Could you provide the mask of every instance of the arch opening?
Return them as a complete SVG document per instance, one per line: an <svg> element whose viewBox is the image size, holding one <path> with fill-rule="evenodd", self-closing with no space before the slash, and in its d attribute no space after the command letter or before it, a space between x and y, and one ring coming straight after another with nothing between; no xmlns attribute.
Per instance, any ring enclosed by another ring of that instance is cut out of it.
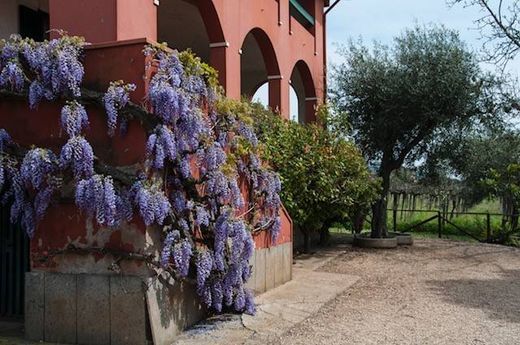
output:
<svg viewBox="0 0 520 345"><path fill-rule="evenodd" d="M280 107L280 90L281 76L275 52L271 42L266 33L260 29L257 28L252 30L246 35L241 48L241 72L240 76L241 80L241 94L246 97L254 100L257 93L263 94L267 94L269 107L275 110Z"/></svg>
<svg viewBox="0 0 520 345"><path fill-rule="evenodd" d="M292 72L290 82L292 88L297 96L297 101L290 104L290 112L292 117L294 113L295 120L296 118L299 123L307 123L315 121L315 110L317 102L315 87L310 70L307 65L302 59L295 64Z"/></svg>
<svg viewBox="0 0 520 345"><path fill-rule="evenodd" d="M170 47L179 51L183 50L190 49L206 63L210 63L212 53L210 48L211 44L223 44L225 41L221 25L215 8L211 0L170 0L166 1L161 1L158 10L157 18L158 26L158 40L161 42L167 42Z"/></svg>

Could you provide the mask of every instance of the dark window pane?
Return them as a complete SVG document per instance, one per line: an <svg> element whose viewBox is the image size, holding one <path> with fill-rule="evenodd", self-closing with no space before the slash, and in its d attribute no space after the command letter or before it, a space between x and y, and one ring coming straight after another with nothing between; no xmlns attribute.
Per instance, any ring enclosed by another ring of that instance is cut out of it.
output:
<svg viewBox="0 0 520 345"><path fill-rule="evenodd" d="M19 32L22 37L26 37L31 38L37 41L43 41L44 39L48 39L49 21L49 16L46 12L39 10L33 10L27 7L23 6L19 6Z"/></svg>

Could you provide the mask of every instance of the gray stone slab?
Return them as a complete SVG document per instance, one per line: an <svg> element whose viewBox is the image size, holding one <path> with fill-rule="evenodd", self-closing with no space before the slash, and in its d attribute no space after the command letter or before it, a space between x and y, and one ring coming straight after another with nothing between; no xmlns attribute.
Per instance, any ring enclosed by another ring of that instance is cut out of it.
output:
<svg viewBox="0 0 520 345"><path fill-rule="evenodd" d="M192 284L188 283L183 283L183 293L184 297L183 299L184 303L183 310L185 314L185 321L184 328L190 327L206 317L207 315L207 310L201 302L199 297L196 291L196 286Z"/></svg>
<svg viewBox="0 0 520 345"><path fill-rule="evenodd" d="M283 251L283 268L284 270L283 275L283 279L284 283L290 281L292 278L292 273L293 257L292 253L293 249L293 244L291 243L287 243L283 245L282 253Z"/></svg>
<svg viewBox="0 0 520 345"><path fill-rule="evenodd" d="M110 301L109 276L97 275L89 275L83 274L77 276L77 342L80 344L99 345L110 344Z"/></svg>
<svg viewBox="0 0 520 345"><path fill-rule="evenodd" d="M262 293L266 291L266 257L267 249L255 249L255 287L254 289L256 293Z"/></svg>
<svg viewBox="0 0 520 345"><path fill-rule="evenodd" d="M44 272L29 272L25 274L25 339L38 342L44 340L44 282Z"/></svg>
<svg viewBox="0 0 520 345"><path fill-rule="evenodd" d="M150 323L154 345L167 345L172 344L176 337L184 328L186 316L183 311L184 303L183 287L181 283L168 279L162 277L158 278L149 278L147 283L146 298Z"/></svg>
<svg viewBox="0 0 520 345"><path fill-rule="evenodd" d="M140 277L128 276L110 276L110 312L111 334L111 345L142 345L147 343L146 330L146 311L145 294L143 286L143 282Z"/></svg>
<svg viewBox="0 0 520 345"><path fill-rule="evenodd" d="M45 273L45 302L44 331L45 341L50 342L75 344L77 340L76 335L76 320L77 316L76 299L77 294L76 287L76 276L68 274Z"/></svg>
<svg viewBox="0 0 520 345"><path fill-rule="evenodd" d="M266 278L266 291L268 291L274 288L275 286L275 275L276 251L276 247L271 247L266 250L266 264L265 268Z"/></svg>
<svg viewBox="0 0 520 345"><path fill-rule="evenodd" d="M251 276L248 281L246 285L246 287L250 289L255 290L256 282L255 271L257 270L255 269L256 263L256 256L257 250L255 250L252 255L249 261L252 271L251 272Z"/></svg>
<svg viewBox="0 0 520 345"><path fill-rule="evenodd" d="M274 248L275 265L274 263L275 279L275 287L282 285L284 282L283 277L284 279L284 272L283 251L283 245L279 245Z"/></svg>

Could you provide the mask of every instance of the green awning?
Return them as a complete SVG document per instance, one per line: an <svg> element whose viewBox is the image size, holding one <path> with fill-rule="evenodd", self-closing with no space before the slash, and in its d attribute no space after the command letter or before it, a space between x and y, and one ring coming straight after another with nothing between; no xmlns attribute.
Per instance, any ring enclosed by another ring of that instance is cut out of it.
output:
<svg viewBox="0 0 520 345"><path fill-rule="evenodd" d="M298 0L290 0L290 9L291 15L292 15L303 25L307 27L312 26L314 26L315 22L315 20L313 16L308 12L305 9L300 3Z"/></svg>

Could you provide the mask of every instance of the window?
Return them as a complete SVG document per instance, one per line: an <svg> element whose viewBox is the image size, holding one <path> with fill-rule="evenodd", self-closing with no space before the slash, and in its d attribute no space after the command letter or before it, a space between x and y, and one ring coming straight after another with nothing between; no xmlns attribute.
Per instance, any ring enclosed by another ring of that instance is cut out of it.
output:
<svg viewBox="0 0 520 345"><path fill-rule="evenodd" d="M49 38L49 16L46 12L39 10L34 10L28 7L19 5L19 32L22 37L26 37L34 39L36 41L42 41Z"/></svg>

